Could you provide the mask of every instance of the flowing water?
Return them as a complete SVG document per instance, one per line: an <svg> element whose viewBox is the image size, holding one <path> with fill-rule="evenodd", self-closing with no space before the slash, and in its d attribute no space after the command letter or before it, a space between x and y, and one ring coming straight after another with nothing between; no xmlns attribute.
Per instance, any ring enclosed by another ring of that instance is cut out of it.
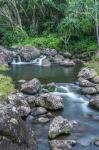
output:
<svg viewBox="0 0 99 150"><path fill-rule="evenodd" d="M46 60L46 56L41 55L40 57L33 60L29 62L23 61L22 61L20 56L16 57L18 58L13 58L13 60L11 64L14 66L19 65L27 65L25 64L29 65L32 64L40 66L42 66L42 62L45 58Z"/></svg>
<svg viewBox="0 0 99 150"><path fill-rule="evenodd" d="M74 150L98 150L99 148L94 146L93 144L89 144L95 137L99 136L99 121L95 121L92 117L89 116L94 115L99 115L99 113L98 112L93 110L88 107L88 103L89 99L83 95L81 94L80 89L76 81L77 81L77 75L81 67L80 65L76 65L75 67L71 68L66 68L54 65L48 68L44 68L40 66L30 65L13 65L10 70L6 72L6 74L12 77L15 82L15 83L20 79L30 80L35 77L39 79L42 83L56 82L57 86L53 94L62 96L64 100L64 110L59 111L57 112L53 112L53 116L61 115L69 119L69 120L73 120L76 125L76 121L77 123L77 127L75 124L75 127L72 132L72 134L67 138L71 139L75 139L81 144L77 144L73 149ZM36 124L32 125L36 135L38 144L38 150L50 150L48 142L48 128L50 123L46 123L48 124ZM61 138L63 139L67 139L66 137L62 136Z"/></svg>

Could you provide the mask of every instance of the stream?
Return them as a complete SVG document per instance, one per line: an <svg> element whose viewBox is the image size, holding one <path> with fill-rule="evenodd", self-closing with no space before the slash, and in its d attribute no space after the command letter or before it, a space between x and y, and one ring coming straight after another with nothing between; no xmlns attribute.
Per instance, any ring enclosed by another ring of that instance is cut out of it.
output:
<svg viewBox="0 0 99 150"><path fill-rule="evenodd" d="M68 137L62 136L61 139L72 139L77 140L78 144L74 147L73 146L73 150L98 150L99 148L95 146L93 145L95 144L88 144L97 137L99 136L99 119L98 121L94 120L90 117L91 113L93 115L98 115L98 112L91 109L88 106L89 97L85 97L85 96L81 94L79 85L77 83L77 75L82 65L78 64L74 67L70 68L66 68L56 65L52 65L51 67L45 68L31 64L23 65L25 64L22 65L15 65L11 67L11 69L6 72L6 74L12 77L15 83L16 84L18 80L23 79L27 80L28 81L36 77L40 80L42 84L53 82L57 83L57 87L53 93L53 94L60 95L63 97L64 101L64 109L60 111L56 112L52 112L52 113L54 117L60 115L64 116L64 117L74 121L76 123L76 121L78 125L73 129L72 134ZM35 132L37 141L38 143L38 150L50 150L48 142L48 128L50 123L52 119L51 119L49 123L45 124L31 124Z"/></svg>

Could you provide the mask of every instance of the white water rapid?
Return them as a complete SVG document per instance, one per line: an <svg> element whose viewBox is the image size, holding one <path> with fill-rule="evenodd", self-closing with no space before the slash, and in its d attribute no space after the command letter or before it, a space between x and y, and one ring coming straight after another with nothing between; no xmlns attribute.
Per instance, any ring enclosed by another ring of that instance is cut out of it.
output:
<svg viewBox="0 0 99 150"><path fill-rule="evenodd" d="M22 63L21 58L22 57L18 56L18 60L16 62L16 59L13 59L12 63L10 64L15 65L21 65L28 64L32 64L40 66L42 66L42 62L45 58L46 60L46 56L41 55L40 57L33 60L29 62L23 62Z"/></svg>

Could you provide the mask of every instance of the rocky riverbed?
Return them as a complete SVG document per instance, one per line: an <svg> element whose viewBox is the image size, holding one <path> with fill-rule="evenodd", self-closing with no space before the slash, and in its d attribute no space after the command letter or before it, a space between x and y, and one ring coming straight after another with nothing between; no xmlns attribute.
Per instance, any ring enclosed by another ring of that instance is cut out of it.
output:
<svg viewBox="0 0 99 150"><path fill-rule="evenodd" d="M13 49L15 48L11 49L8 49L10 50L3 48L5 47L0 46L0 63L3 64L7 63L12 64L10 63L16 64L20 63L20 62L24 64L25 63L30 64L28 63L32 64L34 59L37 58L38 58L35 63L38 63L39 59L39 58L41 55L46 56L43 60L42 58L42 64L40 64L44 67L48 67L51 66L51 63L57 64L65 67L71 67L75 65L75 60L72 59L72 55L68 52L58 52L54 49L48 49L50 48L42 49L38 49L34 47L30 46L25 46L21 48Z"/></svg>
<svg viewBox="0 0 99 150"><path fill-rule="evenodd" d="M24 51L23 48L19 51L15 52L9 51L9 55L7 50L1 50L0 52L2 55L1 63L7 63L12 61L13 57L21 56L25 61L29 61L35 57L39 57L40 54L46 55L48 59L45 59L44 66L51 66L45 64L54 62L57 65L49 67L31 66L12 66L11 70L7 71L6 74L12 77L16 86L16 92L13 92L8 95L7 98L0 100L0 148L4 150L50 150L71 150L69 149L78 150L99 150L99 130L98 132L99 115L97 110L99 110L99 101L98 90L99 78L97 74L94 70L88 68L84 68L80 70L81 67L75 66L71 54L67 53L59 53L55 50L44 49L38 53L39 49L30 48L31 53L27 54L28 48L26 47ZM73 68L67 66L67 59L71 65L69 65ZM34 51L36 51L34 56Z"/></svg>

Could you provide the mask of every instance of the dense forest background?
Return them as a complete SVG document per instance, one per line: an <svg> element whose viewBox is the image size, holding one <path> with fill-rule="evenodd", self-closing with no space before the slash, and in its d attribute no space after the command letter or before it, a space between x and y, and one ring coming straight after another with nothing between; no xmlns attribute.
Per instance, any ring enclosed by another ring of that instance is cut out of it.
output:
<svg viewBox="0 0 99 150"><path fill-rule="evenodd" d="M91 55L93 54L99 45L99 4L98 0L0 0L0 44L8 46L17 45L19 46L28 44L39 47L45 47L54 48L60 50L68 50L75 53L75 51L79 50L85 52L83 53L88 53Z"/></svg>

